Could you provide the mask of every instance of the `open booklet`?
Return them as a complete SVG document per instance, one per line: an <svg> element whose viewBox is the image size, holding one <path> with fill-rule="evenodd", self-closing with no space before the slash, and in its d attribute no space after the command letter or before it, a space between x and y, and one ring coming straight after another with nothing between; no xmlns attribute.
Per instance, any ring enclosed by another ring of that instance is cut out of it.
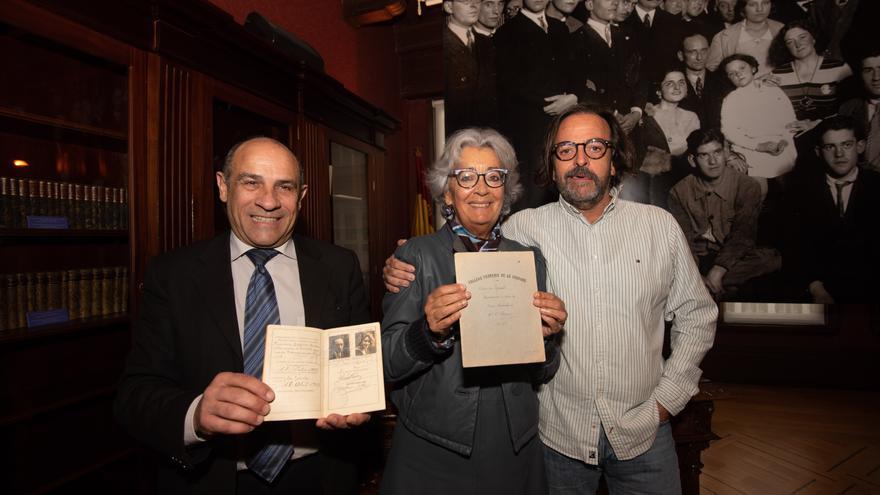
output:
<svg viewBox="0 0 880 495"><path fill-rule="evenodd" d="M270 421L316 419L332 414L346 415L357 412L361 413L386 409L380 331L380 323L372 323L324 330L315 328L278 325L268 325L266 333L263 381L274 390L276 397L265 420Z"/></svg>
<svg viewBox="0 0 880 495"><path fill-rule="evenodd" d="M533 296L537 289L537 281L534 254L530 251L455 253L456 281L465 285L472 296L463 312L460 321L462 367L471 367L545 362L545 356L540 311L533 303Z"/></svg>

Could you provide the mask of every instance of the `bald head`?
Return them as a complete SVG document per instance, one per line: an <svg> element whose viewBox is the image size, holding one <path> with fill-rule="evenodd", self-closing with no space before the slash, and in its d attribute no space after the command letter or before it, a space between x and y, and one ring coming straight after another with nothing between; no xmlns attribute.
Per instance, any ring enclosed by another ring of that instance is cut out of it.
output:
<svg viewBox="0 0 880 495"><path fill-rule="evenodd" d="M231 173L236 155L242 149L254 145L276 147L285 154L288 155L288 158L298 165L300 176L300 184L304 183L304 179L302 167L299 164L298 160L291 150L284 144L277 140L266 136L256 136L240 141L232 146L227 153L224 160L222 171L225 178L228 179Z"/></svg>
<svg viewBox="0 0 880 495"><path fill-rule="evenodd" d="M286 243L290 238L307 188L303 180L303 170L295 156L285 145L276 140L264 136L246 140L233 146L227 154L222 171L216 174L217 183L220 200L226 204L227 214L231 229L238 239L253 247L274 248Z"/></svg>

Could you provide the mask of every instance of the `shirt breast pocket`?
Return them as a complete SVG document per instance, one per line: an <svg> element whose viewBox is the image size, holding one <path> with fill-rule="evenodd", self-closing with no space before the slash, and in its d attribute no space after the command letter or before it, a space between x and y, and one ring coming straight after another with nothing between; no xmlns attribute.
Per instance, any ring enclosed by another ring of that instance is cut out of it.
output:
<svg viewBox="0 0 880 495"><path fill-rule="evenodd" d="M622 286L629 288L624 292L642 303L654 303L653 299L656 295L666 293L665 287L669 282L671 275L669 257L668 253L656 246L652 246L648 249L640 249L631 246L621 250L615 260L615 267L613 271L621 278L620 282ZM640 301L646 298L652 301Z"/></svg>

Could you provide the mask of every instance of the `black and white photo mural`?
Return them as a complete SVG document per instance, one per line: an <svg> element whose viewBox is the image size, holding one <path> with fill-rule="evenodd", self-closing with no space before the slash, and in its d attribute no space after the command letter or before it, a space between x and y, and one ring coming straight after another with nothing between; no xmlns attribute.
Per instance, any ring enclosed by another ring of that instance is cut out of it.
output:
<svg viewBox="0 0 880 495"><path fill-rule="evenodd" d="M838 303L878 303L880 296L880 40L880 1L861 0L444 0L445 135L465 127L494 127L509 139L516 150L524 193L513 209L534 208L558 199L552 179L552 157L544 156L546 128L554 117L579 102L611 109L634 145L636 174L623 179L617 198L651 204L669 211L681 226L707 287L719 302Z"/></svg>

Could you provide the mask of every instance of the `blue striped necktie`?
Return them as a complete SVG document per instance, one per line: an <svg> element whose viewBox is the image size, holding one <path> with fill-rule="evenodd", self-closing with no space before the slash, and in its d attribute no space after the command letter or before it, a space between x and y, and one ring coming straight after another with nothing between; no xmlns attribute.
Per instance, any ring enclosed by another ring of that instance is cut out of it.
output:
<svg viewBox="0 0 880 495"><path fill-rule="evenodd" d="M265 267L266 263L280 252L274 249L260 249L254 248L245 253L255 266L246 294L243 346L244 372L258 378L262 378L265 335L267 325L280 323L279 310L271 276ZM247 467L257 475L270 483L274 480L293 453L289 435L285 438L283 429L281 436L267 435L263 444L246 463ZM255 435L257 439L262 435Z"/></svg>

